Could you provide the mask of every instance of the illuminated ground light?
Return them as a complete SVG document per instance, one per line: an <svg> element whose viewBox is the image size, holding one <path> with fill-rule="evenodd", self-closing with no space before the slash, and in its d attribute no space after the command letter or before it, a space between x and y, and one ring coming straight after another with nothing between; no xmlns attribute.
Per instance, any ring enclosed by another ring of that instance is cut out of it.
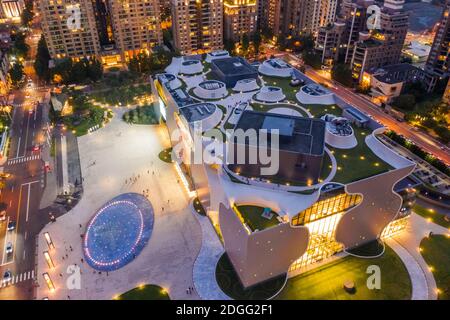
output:
<svg viewBox="0 0 450 320"><path fill-rule="evenodd" d="M133 260L140 253L147 243L150 238L153 229L154 215L152 207L150 203L144 196L134 193L127 193L114 198L99 209L88 224L83 243L83 250L88 264L95 269L102 271L111 271L116 270L124 266Z"/></svg>

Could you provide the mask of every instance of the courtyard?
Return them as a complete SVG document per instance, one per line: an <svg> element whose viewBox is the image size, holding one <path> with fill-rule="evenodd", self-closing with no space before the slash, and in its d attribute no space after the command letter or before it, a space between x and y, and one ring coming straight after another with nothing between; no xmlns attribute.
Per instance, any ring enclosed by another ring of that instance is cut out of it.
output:
<svg viewBox="0 0 450 320"><path fill-rule="evenodd" d="M81 201L69 212L44 228L39 235L38 264L38 282L37 299L111 299L144 283L149 283L161 286L174 299L195 299L197 294L187 295L186 288L193 286L192 277L192 268L201 245L201 229L189 207L189 200L184 190L179 184L177 174L172 164L161 161L158 155L160 151L169 147L168 135L164 126L132 126L122 120L124 109L116 108L110 124L93 133L78 138L84 193ZM124 193L134 193L147 198L153 209L154 215L153 229L148 241L139 254L115 271L95 270L89 266L83 253L83 237L94 214L110 200ZM71 275L69 266L79 267L81 274L80 289L67 286ZM43 278L42 273L47 273L56 290L50 291ZM43 233L49 233L55 248L49 249ZM48 251L54 266L49 268L42 251Z"/></svg>

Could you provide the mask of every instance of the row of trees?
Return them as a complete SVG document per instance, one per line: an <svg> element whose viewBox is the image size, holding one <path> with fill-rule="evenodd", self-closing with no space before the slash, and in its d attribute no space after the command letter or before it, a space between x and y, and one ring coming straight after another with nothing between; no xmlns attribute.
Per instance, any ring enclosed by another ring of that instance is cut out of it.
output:
<svg viewBox="0 0 450 320"><path fill-rule="evenodd" d="M437 159L413 143L408 142L404 137L399 135L391 130L385 133L387 136L396 142L409 150L416 155L422 159L426 161L445 174L450 175L450 168L444 163L438 159Z"/></svg>
<svg viewBox="0 0 450 320"><path fill-rule="evenodd" d="M51 57L47 47L46 42L42 35L38 43L37 52L34 63L34 68L39 78L47 83L51 81L58 83L68 84L73 83L82 83L87 81L91 81L95 82L101 79L103 75L103 68L101 62L94 58L84 58L75 62L68 58L57 62L54 68L50 69L49 64Z"/></svg>
<svg viewBox="0 0 450 320"><path fill-rule="evenodd" d="M170 52L163 50L156 50L150 54L145 53L141 53L131 59L128 64L128 67L131 72L140 73L146 73L144 74L152 73L164 70L170 63L174 54Z"/></svg>
<svg viewBox="0 0 450 320"><path fill-rule="evenodd" d="M102 78L103 74L103 67L100 61L94 58L83 58L76 62L69 58L67 58L58 62L55 67L51 69L51 77L54 83L60 83L66 84L77 83L84 83L88 81L96 82Z"/></svg>
<svg viewBox="0 0 450 320"><path fill-rule="evenodd" d="M22 26L27 28L31 26L34 15L33 0L26 0L25 2L25 6L21 14L21 22Z"/></svg>

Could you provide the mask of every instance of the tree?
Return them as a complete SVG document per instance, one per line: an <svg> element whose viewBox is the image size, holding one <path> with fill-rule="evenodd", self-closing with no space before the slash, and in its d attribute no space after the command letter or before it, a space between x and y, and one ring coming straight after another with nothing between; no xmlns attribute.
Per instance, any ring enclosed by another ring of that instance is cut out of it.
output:
<svg viewBox="0 0 450 320"><path fill-rule="evenodd" d="M49 60L51 59L46 43L45 39L42 34L41 37L38 43L37 51L35 60L34 64L34 68L38 77L46 82L50 80Z"/></svg>
<svg viewBox="0 0 450 320"><path fill-rule="evenodd" d="M14 40L14 44L12 48L12 53L15 55L19 58L25 59L27 55L29 50L29 46L26 42L26 37L24 33L19 32L15 35Z"/></svg>
<svg viewBox="0 0 450 320"><path fill-rule="evenodd" d="M320 55L315 52L314 50L310 50L303 53L302 56L304 63L311 66L313 68L317 70L321 68L322 62L321 64L321 59Z"/></svg>
<svg viewBox="0 0 450 320"><path fill-rule="evenodd" d="M25 3L25 7L21 15L21 23L23 27L30 27L34 16L33 5L33 0L26 0Z"/></svg>
<svg viewBox="0 0 450 320"><path fill-rule="evenodd" d="M400 109L409 111L414 109L416 102L414 95L410 94L403 94L393 99L392 105Z"/></svg>
<svg viewBox="0 0 450 320"><path fill-rule="evenodd" d="M88 77L94 82L96 82L102 78L103 74L103 67L100 61L94 58L92 58L89 62L88 73Z"/></svg>
<svg viewBox="0 0 450 320"><path fill-rule="evenodd" d="M11 69L9 71L9 75L13 86L18 86L19 84L22 80L24 76L23 65L19 62L15 62Z"/></svg>
<svg viewBox="0 0 450 320"><path fill-rule="evenodd" d="M244 34L242 38L241 44L244 55L248 52L250 43L249 44L249 39L247 34Z"/></svg>
<svg viewBox="0 0 450 320"><path fill-rule="evenodd" d="M259 32L256 32L253 37L253 44L255 52L255 55L258 56L259 54L262 41L262 40L261 36Z"/></svg>
<svg viewBox="0 0 450 320"><path fill-rule="evenodd" d="M224 46L225 50L229 52L231 56L232 55L234 54L235 46L235 42L230 39L225 39L224 42Z"/></svg>
<svg viewBox="0 0 450 320"><path fill-rule="evenodd" d="M334 64L332 71L331 70L331 75L333 79L348 87L353 87L353 81L352 72L349 66L345 64L336 64L335 66Z"/></svg>

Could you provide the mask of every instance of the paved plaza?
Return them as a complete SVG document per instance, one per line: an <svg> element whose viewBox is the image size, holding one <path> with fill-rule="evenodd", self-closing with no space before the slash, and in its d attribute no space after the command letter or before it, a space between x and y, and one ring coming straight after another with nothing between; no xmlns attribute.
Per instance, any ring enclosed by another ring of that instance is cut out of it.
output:
<svg viewBox="0 0 450 320"><path fill-rule="evenodd" d="M189 200L182 186L178 184L178 177L173 165L159 160L158 153L169 146L168 134L164 126L149 126L129 125L121 120L124 109L116 109L114 118L106 127L78 139L83 179L84 195L78 205L68 213L45 227L40 234L38 242L38 280L37 299L110 299L141 284L156 284L168 290L172 299L198 299L197 293L187 294L186 289L194 286L192 279L193 266L201 246L201 229L189 206ZM130 263L118 270L109 272L100 272L93 269L86 263L82 250L82 238L87 224L98 209L108 201L121 194L132 192L146 195L154 209L154 227L150 240L139 255ZM71 264L81 268L81 289L69 289L66 282L77 285L66 271ZM48 232L55 246L49 253L56 266L50 270L42 253L48 249L43 233ZM43 277L44 272L48 273L56 289L53 293L49 291Z"/></svg>

